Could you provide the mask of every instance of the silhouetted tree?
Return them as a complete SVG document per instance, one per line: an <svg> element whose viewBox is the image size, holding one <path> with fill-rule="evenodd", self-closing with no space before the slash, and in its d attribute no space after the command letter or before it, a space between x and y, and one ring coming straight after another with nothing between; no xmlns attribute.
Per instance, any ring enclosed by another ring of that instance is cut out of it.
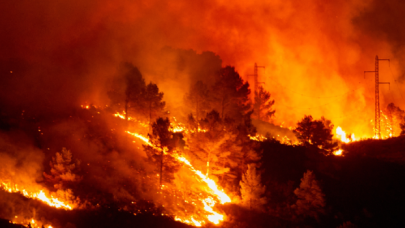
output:
<svg viewBox="0 0 405 228"><path fill-rule="evenodd" d="M222 121L217 111L214 110L207 114L205 118L201 120L201 127L205 131L199 133L198 140L194 140L195 144L192 148L199 159L206 163L206 175L212 174L217 175L224 174L222 173L226 172L230 169L223 166L224 161L229 155L229 153L223 153L220 148L222 143L225 139L224 137L225 133ZM198 134L195 132L194 137Z"/></svg>
<svg viewBox="0 0 405 228"><path fill-rule="evenodd" d="M247 170L245 174L243 174L242 179L240 183L241 188L240 188L242 199L242 203L250 209L261 209L262 207L266 202L266 197L263 196L265 192L265 186L261 184L261 174L256 172L256 168L253 164L249 164Z"/></svg>
<svg viewBox="0 0 405 228"><path fill-rule="evenodd" d="M252 116L253 110L244 115L242 121L237 126L234 130L235 137L233 143L239 146L240 150L235 152L231 154L231 159L235 159L238 164L236 169L239 177L246 172L247 168L247 164L254 163L258 162L260 159L260 155L257 150L259 145L258 142L251 140L249 136L256 135L256 127L252 123L251 114Z"/></svg>
<svg viewBox="0 0 405 228"><path fill-rule="evenodd" d="M268 121L270 120L273 115L274 117L275 112L272 108L275 102L274 100L270 100L271 96L271 94L267 91L261 86L260 86L258 91L255 91L254 104L254 111L255 115L258 120Z"/></svg>
<svg viewBox="0 0 405 228"><path fill-rule="evenodd" d="M201 81L197 81L193 86L191 86L189 91L185 96L185 100L187 104L195 110L195 113L197 121L199 121L199 118L205 114L209 108L210 104L209 103L210 96L208 87Z"/></svg>
<svg viewBox="0 0 405 228"><path fill-rule="evenodd" d="M337 149L337 142L333 142L333 136L332 132L333 128L333 125L330 120L326 120L323 116L320 120L313 120L312 116L309 115L304 117L301 121L297 123L297 126L294 132L299 141L306 147L316 147L320 149L325 155L328 155Z"/></svg>
<svg viewBox="0 0 405 228"><path fill-rule="evenodd" d="M139 70L134 66L130 63L125 63L120 67L119 74L113 79L110 90L107 93L109 97L111 102L111 106L117 110L115 111L122 111L124 108L126 121L128 119L128 112L130 109L134 110L139 108L140 101L142 93L145 88L145 81Z"/></svg>
<svg viewBox="0 0 405 228"><path fill-rule="evenodd" d="M163 100L162 102L163 96L163 92L159 92L159 89L156 84L154 84L150 82L145 88L142 95L142 101L139 101L144 103L144 110L147 110L147 114L149 118L149 122L151 126L151 122L154 117L157 116L163 112L165 106L165 102Z"/></svg>
<svg viewBox="0 0 405 228"><path fill-rule="evenodd" d="M228 66L220 70L219 76L213 88L213 93L215 101L215 108L220 114L223 121L227 117L237 120L241 119L246 112L251 109L251 103L249 97L250 91L248 82L244 82L243 80L235 70L234 67Z"/></svg>
<svg viewBox="0 0 405 228"><path fill-rule="evenodd" d="M80 160L73 160L71 151L63 147L61 153L57 152L50 162L50 168L51 166L50 175L44 172L43 174L45 178L48 182L52 183L55 189L64 189L69 184L78 182L83 178L77 174L79 165L80 165Z"/></svg>
<svg viewBox="0 0 405 228"><path fill-rule="evenodd" d="M149 160L151 162L157 166L159 171L159 179L160 177L159 185L161 189L163 181L163 173L165 176L165 180L170 181L174 178L173 174L178 171L180 165L173 156L175 146L179 144L177 139L173 141L173 133L169 131L170 126L170 122L168 118L164 119L159 117L152 125L152 134L148 134L149 140L155 146L149 146L151 145L144 146L146 152Z"/></svg>
<svg viewBox="0 0 405 228"><path fill-rule="evenodd" d="M315 178L315 176L312 171L308 170L301 179L300 187L294 190L294 194L298 197L296 204L291 207L295 210L298 215L314 217L314 218L318 219L319 214L324 213L325 202L324 195L320 187L318 182Z"/></svg>

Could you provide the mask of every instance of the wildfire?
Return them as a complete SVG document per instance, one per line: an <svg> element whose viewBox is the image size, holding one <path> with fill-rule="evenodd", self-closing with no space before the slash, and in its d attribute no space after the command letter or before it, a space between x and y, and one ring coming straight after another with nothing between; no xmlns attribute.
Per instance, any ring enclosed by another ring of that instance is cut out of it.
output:
<svg viewBox="0 0 405 228"><path fill-rule="evenodd" d="M200 171L195 169L189 161L185 158L176 153L175 152L172 156L179 161L188 166L191 171L199 177L202 181L206 183L209 188L211 189L211 193L215 195L221 204L232 202L230 198L223 190L219 190L217 185L214 180L209 178ZM209 212L207 219L211 222L215 224L219 224L224 218L224 216L214 211L213 209L214 208L216 201L209 197L202 200L203 205L205 211ZM189 219L183 219L177 216L176 215L175 220L180 221L184 223L191 224L195 226L200 226L206 222L203 221L198 221L192 217ZM149 142L149 139L145 137L140 134L127 131L127 133L141 140L146 144L151 146L156 149L161 150L160 148L156 146ZM164 148L163 152L166 154L166 150Z"/></svg>
<svg viewBox="0 0 405 228"><path fill-rule="evenodd" d="M39 190L38 192L30 192L23 188L23 189L18 188L17 184L13 184L2 182L0 182L0 188L1 188L11 193L19 193L23 195L28 198L37 199L49 205L50 206L57 208L62 208L68 210L72 210L73 206L66 203L55 197L47 195L43 190Z"/></svg>
<svg viewBox="0 0 405 228"><path fill-rule="evenodd" d="M271 138L278 140L281 144L290 145L299 145L299 143L297 142L295 142L286 136L280 137L280 135L277 135L275 138L274 136ZM254 135L255 136L248 135L251 140L258 141L262 142L263 141L267 140L268 138L262 135L258 134Z"/></svg>
<svg viewBox="0 0 405 228"><path fill-rule="evenodd" d="M347 136L345 132L345 130L344 132L340 126L338 126L336 130L336 133L339 138L342 142L348 143L354 141L356 141L356 139L353 133L352 135L351 133L350 137Z"/></svg>
<svg viewBox="0 0 405 228"><path fill-rule="evenodd" d="M203 174L202 175L201 171L195 170L194 168L189 161L185 158L177 155L178 156L175 156L176 159L183 162L185 164L198 176L203 180L218 198L222 204L226 203L231 202L231 199L221 190L219 190L215 182L216 181L214 181Z"/></svg>
<svg viewBox="0 0 405 228"><path fill-rule="evenodd" d="M334 155L337 156L342 156L342 154L343 150L341 149L338 150L333 152Z"/></svg>
<svg viewBox="0 0 405 228"><path fill-rule="evenodd" d="M15 224L20 224L25 227L40 228L45 228L43 227L50 228L54 228L50 225L46 225L42 222L41 221L37 221L34 219L33 218L29 219L19 218L18 216L14 216L16 217L10 221L10 223ZM25 225L25 224L29 224L30 225Z"/></svg>

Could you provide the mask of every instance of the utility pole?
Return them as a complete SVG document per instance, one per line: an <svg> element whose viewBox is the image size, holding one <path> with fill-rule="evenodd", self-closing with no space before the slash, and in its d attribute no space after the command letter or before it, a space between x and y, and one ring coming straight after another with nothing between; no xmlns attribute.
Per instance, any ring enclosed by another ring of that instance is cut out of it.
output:
<svg viewBox="0 0 405 228"><path fill-rule="evenodd" d="M366 73L370 73L374 72L375 74L375 138L380 139L381 139L380 117L380 113L379 94L379 85L382 84L391 84L388 82L380 82L379 79L379 61L386 61L390 62L390 60L388 59L379 59L377 54L375 61L375 71L364 71L364 78Z"/></svg>
<svg viewBox="0 0 405 228"><path fill-rule="evenodd" d="M266 67L262 66L258 66L256 62L254 65L254 74L252 75L247 75L249 76L253 76L254 78L254 89L255 95L258 90L258 87L259 83L262 83L258 81L258 68L263 68L263 69Z"/></svg>

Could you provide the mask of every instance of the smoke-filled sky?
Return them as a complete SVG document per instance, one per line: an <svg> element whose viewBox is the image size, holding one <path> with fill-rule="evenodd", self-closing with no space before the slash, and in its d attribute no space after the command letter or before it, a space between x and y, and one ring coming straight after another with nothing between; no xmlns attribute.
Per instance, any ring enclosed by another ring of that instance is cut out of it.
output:
<svg viewBox="0 0 405 228"><path fill-rule="evenodd" d="M403 93L404 70L401 65L405 56L403 43L405 36L402 26L402 17L405 13L405 2L398 0L381 1L373 0L329 1L314 0L296 1L289 0L259 1L156 1L102 0L70 1L53 0L35 1L0 1L0 72L0 98L3 108L30 109L37 112L57 112L84 102L99 104L106 104L105 86L110 77L116 73L118 65L123 61L133 62L149 81L155 82L165 94L165 99L171 108L181 107L181 94L187 92L190 84L205 73L210 74L220 65L234 65L243 78L252 82L253 66L255 62L266 69L259 69L259 80L272 94L276 102L276 122L292 126L307 113L317 118L324 116L347 131L360 135L373 135L369 123L374 117L374 74L367 74L364 79L363 70L374 70L375 56L392 59L390 63L380 62L380 81L390 81L392 86L380 85L381 107L385 108L388 103L393 102L403 108ZM184 50L182 57L176 51L162 52L167 46L173 50ZM189 55L183 54L188 49Z"/></svg>

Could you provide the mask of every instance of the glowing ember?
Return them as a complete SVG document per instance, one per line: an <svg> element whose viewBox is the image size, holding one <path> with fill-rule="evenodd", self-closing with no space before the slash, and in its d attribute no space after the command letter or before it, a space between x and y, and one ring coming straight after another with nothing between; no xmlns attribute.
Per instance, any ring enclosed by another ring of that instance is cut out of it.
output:
<svg viewBox="0 0 405 228"><path fill-rule="evenodd" d="M7 191L11 193L19 193L25 196L25 197L30 198L37 199L49 205L50 206L57 208L62 208L72 210L73 206L63 202L59 199L52 196L47 196L44 192L43 190L39 190L39 192L29 192L25 189L19 189L16 184L12 185L13 184L8 184L4 182L0 182L0 188L2 188Z"/></svg>
<svg viewBox="0 0 405 228"><path fill-rule="evenodd" d="M342 149L340 149L338 150L333 152L334 155L337 156L342 156L342 151L343 153Z"/></svg>
<svg viewBox="0 0 405 228"><path fill-rule="evenodd" d="M42 222L41 220L37 221L33 218L29 219L23 218L16 216L15 217L10 223L15 224L21 224L23 228L24 227L41 228L47 227L45 228L54 228L50 225L47 225Z"/></svg>

